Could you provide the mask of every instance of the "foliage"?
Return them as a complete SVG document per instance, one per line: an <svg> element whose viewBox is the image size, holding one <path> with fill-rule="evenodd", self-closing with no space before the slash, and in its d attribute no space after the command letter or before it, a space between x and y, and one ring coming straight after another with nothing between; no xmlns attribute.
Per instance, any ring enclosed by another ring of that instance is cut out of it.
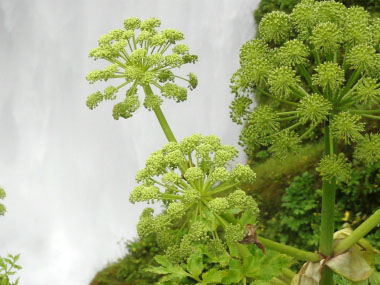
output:
<svg viewBox="0 0 380 285"><path fill-rule="evenodd" d="M1 257L0 255L0 285L17 285L18 283L19 278L14 282L10 282L10 276L16 274L17 270L21 269L22 267L16 264L20 256L20 254L14 256L10 254L9 253L7 257ZM6 197L6 193L2 187L0 187L0 200L4 199ZM5 214L6 209L4 205L0 203L0 216Z"/></svg>
<svg viewBox="0 0 380 285"><path fill-rule="evenodd" d="M149 266L155 265L154 256L162 254L162 250L158 246L153 238L147 238L143 239L138 239L131 241L127 241L125 244L127 251L126 255L121 259L109 265L97 274L89 285L98 285L117 284L130 285L134 284L143 285L148 285L153 284L158 281L158 276L144 270Z"/></svg>
<svg viewBox="0 0 380 285"><path fill-rule="evenodd" d="M243 261L233 258L227 258L228 267L224 258L218 258L211 253L207 248L201 247L189 256L186 266L172 265L165 256L158 256L154 259L161 265L158 267L152 267L147 270L164 275L159 284L238 284L243 280L261 280L268 281L282 274L283 268L289 267L292 262L290 258L285 255L279 254L273 251L269 251L265 254L261 251L257 249L252 250L250 255ZM204 261L213 261L214 263L204 264ZM208 267L212 264L212 268ZM208 260L203 257L208 257Z"/></svg>
<svg viewBox="0 0 380 285"><path fill-rule="evenodd" d="M308 144L303 146L298 154L288 158L285 162L273 157L270 157L260 163L250 162L257 176L256 181L250 185L246 185L244 189L250 194L254 196L258 203L260 211L260 225L271 219L274 215L280 211L281 205L281 200L287 186L288 187L294 177L301 174L305 171L313 170L323 154L323 144L320 143L316 144Z"/></svg>
<svg viewBox="0 0 380 285"><path fill-rule="evenodd" d="M305 172L300 176L296 176L286 189L282 199L281 207L273 218L268 223L265 229L267 234L272 238L291 245L306 249L311 249L318 244L321 204L322 191L314 189L315 185L321 185L320 177L314 172ZM335 216L338 227L342 227L346 223L354 227L360 224L377 209L380 202L380 162L370 167L354 168L351 180L348 184L338 184L337 202ZM380 248L380 236L376 228L366 238L376 247Z"/></svg>
<svg viewBox="0 0 380 285"><path fill-rule="evenodd" d="M17 270L21 269L22 267L16 264L20 256L19 254L15 256L8 254L7 258L1 258L0 256L0 285L17 285L19 281L19 277L14 283L10 281L9 277L15 274L16 274Z"/></svg>
<svg viewBox="0 0 380 285"><path fill-rule="evenodd" d="M291 10L302 0L261 0L258 7L254 13L254 18L256 23L260 23L261 20L264 16L266 14L276 10L280 10L290 14ZM337 0L350 8L350 6L358 5L364 7L369 12L376 15L376 16L380 14L380 2L376 0Z"/></svg>

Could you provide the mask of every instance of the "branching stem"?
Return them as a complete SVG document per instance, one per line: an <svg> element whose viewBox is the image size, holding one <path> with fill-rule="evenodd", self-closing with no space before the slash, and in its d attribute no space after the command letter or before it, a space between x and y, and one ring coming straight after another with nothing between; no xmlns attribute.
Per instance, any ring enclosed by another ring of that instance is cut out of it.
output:
<svg viewBox="0 0 380 285"><path fill-rule="evenodd" d="M167 121L160 107L161 106L158 106L154 108L153 109L163 131L169 142L177 142L177 141L172 131L169 126ZM147 95L153 96L153 92L150 86L149 85L145 85L147 86L144 86L144 91L146 94Z"/></svg>
<svg viewBox="0 0 380 285"><path fill-rule="evenodd" d="M347 237L342 241L339 244L335 249L334 254L334 255L338 255L344 252L350 248L369 232L379 224L380 224L380 209L379 209L357 228Z"/></svg>
<svg viewBox="0 0 380 285"><path fill-rule="evenodd" d="M265 248L271 249L276 251L280 253L286 254L290 256L294 257L299 260L306 261L317 262L321 260L322 256L316 253L310 252L303 250L290 246L279 243L262 237L258 237L259 241L263 244Z"/></svg>

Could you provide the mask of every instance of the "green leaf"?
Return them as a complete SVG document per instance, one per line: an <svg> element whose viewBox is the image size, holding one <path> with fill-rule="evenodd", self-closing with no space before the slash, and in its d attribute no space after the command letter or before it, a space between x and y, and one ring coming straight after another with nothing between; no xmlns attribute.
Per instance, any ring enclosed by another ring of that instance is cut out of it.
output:
<svg viewBox="0 0 380 285"><path fill-rule="evenodd" d="M281 274L283 268L288 268L292 263L292 259L285 255L270 250L269 249L265 255L257 248L249 257L245 258L243 266L244 271L246 276L259 280L269 280Z"/></svg>
<svg viewBox="0 0 380 285"><path fill-rule="evenodd" d="M230 255L225 250L221 253L216 254L212 252L210 252L207 246L200 246L201 252L209 258L208 262L215 263L219 263L222 267L226 267L229 263L231 259Z"/></svg>
<svg viewBox="0 0 380 285"><path fill-rule="evenodd" d="M369 280L371 284L380 284L380 272L375 272L370 276Z"/></svg>
<svg viewBox="0 0 380 285"><path fill-rule="evenodd" d="M229 249L230 255L233 257L240 257L239 252L237 246L237 244L235 243L227 242L227 245Z"/></svg>
<svg viewBox="0 0 380 285"><path fill-rule="evenodd" d="M252 212L246 211L244 211L239 220L239 224L241 224L243 226L250 224L254 225L256 221L256 216L252 215Z"/></svg>
<svg viewBox="0 0 380 285"><path fill-rule="evenodd" d="M167 268L161 266L159 267L149 267L144 269L145 271L150 272L157 274L161 274L160 275L171 273L170 272Z"/></svg>
<svg viewBox="0 0 380 285"><path fill-rule="evenodd" d="M225 273L224 271L220 271L215 269L211 269L211 270L202 274L202 276L203 282L208 283L220 283Z"/></svg>
<svg viewBox="0 0 380 285"><path fill-rule="evenodd" d="M215 231L218 227L220 224L220 223L212 212L211 212L206 208L203 209L203 213L205 217L206 218L202 218L202 222L203 220L208 227L209 227L210 231Z"/></svg>
<svg viewBox="0 0 380 285"><path fill-rule="evenodd" d="M153 258L157 261L156 262L166 267L170 267L172 265L165 256L159 255L158 255Z"/></svg>
<svg viewBox="0 0 380 285"><path fill-rule="evenodd" d="M191 254L187 261L187 271L191 274L194 279L198 279L199 275L202 273L204 266L203 267L202 254L198 251L192 254Z"/></svg>
<svg viewBox="0 0 380 285"><path fill-rule="evenodd" d="M242 281L243 276L243 272L241 270L237 269L229 269L231 270L227 270L227 275L223 278L222 283L224 284L228 284L239 283L241 279Z"/></svg>

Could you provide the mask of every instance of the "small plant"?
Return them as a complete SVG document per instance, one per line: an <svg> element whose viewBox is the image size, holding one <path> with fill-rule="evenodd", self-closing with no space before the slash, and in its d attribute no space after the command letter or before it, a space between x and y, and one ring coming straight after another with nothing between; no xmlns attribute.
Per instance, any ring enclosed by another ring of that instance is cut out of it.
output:
<svg viewBox="0 0 380 285"><path fill-rule="evenodd" d="M0 285L17 285L19 280L19 278L14 282L10 282L10 276L16 274L17 270L21 269L22 267L16 264L20 256L19 254L15 256L14 256L10 254L9 253L7 257L1 257L0 255ZM5 198L6 194L3 188L0 187L0 198L1 200ZM4 215L6 210L6 209L4 205L0 203L0 215Z"/></svg>
<svg viewBox="0 0 380 285"><path fill-rule="evenodd" d="M353 231L347 229L334 233L334 215L336 183L347 181L350 175L350 164L342 151L338 151L338 142L356 145L354 156L368 165L380 159L380 134L361 135L365 126L360 117L379 119L380 110L374 109L380 101L379 66L380 22L371 20L365 10L357 7L348 9L334 1L317 2L307 0L297 5L290 16L279 11L266 15L259 26L260 39L248 42L241 50L241 56L246 64L234 75L233 84L236 99L232 109L234 118L249 116L252 123L249 137L254 145L271 145L270 152L283 159L298 152L302 140L312 133L319 124L324 126L325 154L317 168L323 179L322 196L321 233L318 253L302 250L269 240L257 234L256 221L258 211L256 201L239 188L244 184L253 182L256 174L247 166L238 164L233 168L232 161L237 155L236 148L222 144L216 136L191 135L178 143L160 108L162 100L150 87L155 87L162 95L180 102L186 99L186 89L171 82L180 77L171 71L183 64L195 61L197 57L189 54L187 46L175 45L171 55L163 56L170 46L183 39L182 33L172 30L157 31L160 21L154 18L143 21L134 18L125 20L125 30L114 30L99 39L99 47L90 52L90 57L107 59L112 65L104 70L92 72L86 78L91 82L119 77L125 81L116 87L108 87L103 93L97 92L88 97L87 104L91 110L102 100L115 99L116 92L125 85L131 84L124 101L115 105L113 114L115 119L131 117L140 104L137 87L141 86L145 95L143 106L154 111L169 142L149 157L144 168L136 175L137 186L130 195L130 202L161 202L168 208L162 213L154 216L151 207L142 212L137 232L143 237L153 236L166 254L154 257L160 266L148 268L150 272L162 275L159 284L265 284L318 284L333 284L333 271L349 280L357 282L377 277L372 274L376 250L362 237L380 222L380 209ZM295 110L279 113L267 106L257 108L251 114L247 110L251 102L244 92L251 88L290 106ZM286 255L306 262L298 275L287 269L294 261ZM189 74L188 82L190 90L196 86L196 76ZM282 130L283 121L296 121L288 127ZM297 131L303 124L305 131L299 136ZM310 71L303 65L312 60Z"/></svg>
<svg viewBox="0 0 380 285"><path fill-rule="evenodd" d="M0 285L17 285L19 281L19 277L15 282L10 282L9 277L15 274L16 274L17 270L21 269L22 267L16 264L20 256L21 255L12 256L14 255L8 254L7 258L1 258L0 256Z"/></svg>

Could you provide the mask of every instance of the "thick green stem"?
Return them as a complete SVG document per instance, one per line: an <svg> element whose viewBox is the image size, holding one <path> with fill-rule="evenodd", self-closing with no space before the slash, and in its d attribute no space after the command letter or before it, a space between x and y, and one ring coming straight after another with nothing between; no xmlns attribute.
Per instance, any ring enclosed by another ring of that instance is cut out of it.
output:
<svg viewBox="0 0 380 285"><path fill-rule="evenodd" d="M380 113L380 109L376 109L378 110L349 110L350 113L359 114L375 114Z"/></svg>
<svg viewBox="0 0 380 285"><path fill-rule="evenodd" d="M154 108L153 109L162 129L164 132L169 142L177 142L177 141L173 133L170 128L166 119L160 107L161 106L158 106ZM146 93L146 96L152 96L154 95L152 90L150 86L148 85L147 84L144 88L144 92Z"/></svg>
<svg viewBox="0 0 380 285"><path fill-rule="evenodd" d="M346 238L342 241L339 244L336 248L334 252L335 255L339 255L347 250L355 244L370 231L380 223L380 209L379 209L357 228Z"/></svg>
<svg viewBox="0 0 380 285"><path fill-rule="evenodd" d="M270 240L262 237L258 237L259 241L265 246L263 247L294 257L299 260L306 261L317 262L321 260L323 258L319 254L298 249L294 247L286 245L276 242Z"/></svg>
<svg viewBox="0 0 380 285"><path fill-rule="evenodd" d="M326 181L323 181L322 190L322 204L321 227L320 240L319 249L320 253L327 257L332 255L333 251L333 247L334 219L335 199L336 185L335 181L330 182ZM324 132L325 130L325 135L324 139L325 143L325 155L329 155L336 152L336 143L330 136L330 130L328 125L325 125ZM332 280L333 274L329 269L325 269L322 274L322 279L320 284L325 285L333 285Z"/></svg>
<svg viewBox="0 0 380 285"><path fill-rule="evenodd" d="M153 110L161 126L161 127L165 134L169 142L177 142L177 141L173 133L170 128L166 119L160 107L158 106L153 109Z"/></svg>
<svg viewBox="0 0 380 285"><path fill-rule="evenodd" d="M365 114L361 114L361 116L368 118L379 120L380 120L380 116L377 116Z"/></svg>

